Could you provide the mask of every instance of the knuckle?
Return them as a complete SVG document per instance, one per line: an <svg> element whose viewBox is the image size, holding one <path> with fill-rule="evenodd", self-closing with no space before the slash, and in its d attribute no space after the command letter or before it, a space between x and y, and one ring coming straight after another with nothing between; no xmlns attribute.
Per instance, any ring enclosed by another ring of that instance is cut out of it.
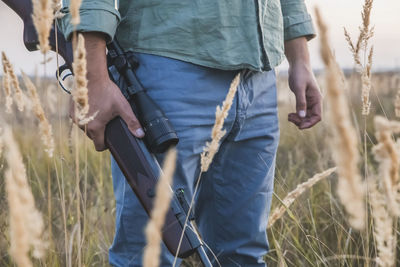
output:
<svg viewBox="0 0 400 267"><path fill-rule="evenodd" d="M306 101L306 96L304 95L298 95L296 100L297 100L298 103L305 103Z"/></svg>
<svg viewBox="0 0 400 267"><path fill-rule="evenodd" d="M119 109L121 111L125 111L129 109L130 107L130 105L128 101L122 96L119 96L114 99L114 103L113 104L114 108Z"/></svg>
<svg viewBox="0 0 400 267"><path fill-rule="evenodd" d="M104 148L104 146L100 145L96 145L95 143L95 149L98 153L99 152L106 150Z"/></svg>
<svg viewBox="0 0 400 267"><path fill-rule="evenodd" d="M89 124L87 128L88 135L89 133L91 136L95 136L97 132L97 128L96 128L93 126L92 126Z"/></svg>
<svg viewBox="0 0 400 267"><path fill-rule="evenodd" d="M305 108L306 106L306 102L300 101L302 102L298 102L297 106L299 107L297 108Z"/></svg>
<svg viewBox="0 0 400 267"><path fill-rule="evenodd" d="M90 122L89 122L86 127L87 127L88 131L96 132L100 130L101 126L100 124L94 121Z"/></svg>
<svg viewBox="0 0 400 267"><path fill-rule="evenodd" d="M140 124L136 117L132 117L131 119L130 117L128 124L134 127L135 127L135 128L140 126Z"/></svg>
<svg viewBox="0 0 400 267"><path fill-rule="evenodd" d="M101 127L97 126L99 125L93 124L89 124L87 127L87 133L89 137L90 135L90 138L95 139L96 139L100 136L101 132Z"/></svg>
<svg viewBox="0 0 400 267"><path fill-rule="evenodd" d="M96 151L101 151L105 150L104 142L103 142L102 138L98 137L100 136L95 136L93 140L93 141L95 148Z"/></svg>
<svg viewBox="0 0 400 267"><path fill-rule="evenodd" d="M87 134L89 138L94 139L96 135L96 132L91 129L87 129Z"/></svg>
<svg viewBox="0 0 400 267"><path fill-rule="evenodd" d="M96 142L94 142L95 150L99 152L102 151L101 146Z"/></svg>

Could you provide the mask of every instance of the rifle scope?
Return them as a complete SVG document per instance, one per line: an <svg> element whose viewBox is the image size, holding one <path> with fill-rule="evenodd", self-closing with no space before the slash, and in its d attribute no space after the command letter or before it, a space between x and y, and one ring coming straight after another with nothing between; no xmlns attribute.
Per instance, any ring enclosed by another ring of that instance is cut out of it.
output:
<svg viewBox="0 0 400 267"><path fill-rule="evenodd" d="M139 65L139 64L132 52L125 53L119 45L115 38L112 42L107 45L108 51L107 58L110 76L114 82L118 85L125 97L127 98L145 131L145 141L150 151L154 153L164 153L168 148L177 144L179 139L170 122L163 112L158 106L146 93L142 85L139 81L134 71Z"/></svg>

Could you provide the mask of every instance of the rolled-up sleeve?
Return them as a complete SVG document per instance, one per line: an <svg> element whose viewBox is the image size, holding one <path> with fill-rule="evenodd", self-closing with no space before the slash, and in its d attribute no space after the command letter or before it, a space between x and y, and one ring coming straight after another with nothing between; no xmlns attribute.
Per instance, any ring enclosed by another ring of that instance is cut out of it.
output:
<svg viewBox="0 0 400 267"><path fill-rule="evenodd" d="M306 4L305 6L304 0L281 0L281 4L283 17L284 21L284 37L285 41L291 40L300 37L305 36L309 40L315 37L315 30L312 21L311 17L307 11Z"/></svg>
<svg viewBox="0 0 400 267"><path fill-rule="evenodd" d="M74 30L81 32L99 32L104 33L107 37L107 41L111 41L115 34L118 25L120 21L120 16L118 9L117 0L83 0L80 9L80 23L76 27L70 23L71 17L69 10L70 0L63 0L63 7L61 11L65 15L58 20L61 32L62 31L67 39L71 39L71 35Z"/></svg>

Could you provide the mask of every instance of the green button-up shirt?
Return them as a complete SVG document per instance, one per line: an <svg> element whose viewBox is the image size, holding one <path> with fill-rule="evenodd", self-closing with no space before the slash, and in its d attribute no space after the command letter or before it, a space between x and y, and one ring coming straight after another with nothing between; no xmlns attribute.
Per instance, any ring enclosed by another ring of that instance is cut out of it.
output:
<svg viewBox="0 0 400 267"><path fill-rule="evenodd" d="M284 41L304 36L310 39L315 34L310 16L307 12L304 0L120 0L119 7L116 0L83 0L80 11L81 21L76 30L84 32L93 31L104 32L111 41L115 35L121 45L127 50L165 56L209 67L227 70L241 69L246 68L259 71L270 70L278 65L284 59ZM63 0L63 12L67 14L58 22L67 38L71 36L74 27L69 23L70 17L68 10L69 0Z"/></svg>

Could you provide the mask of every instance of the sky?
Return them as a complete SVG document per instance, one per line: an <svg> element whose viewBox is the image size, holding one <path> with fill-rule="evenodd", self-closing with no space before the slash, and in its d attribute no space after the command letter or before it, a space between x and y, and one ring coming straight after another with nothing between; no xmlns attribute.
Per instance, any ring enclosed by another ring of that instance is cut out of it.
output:
<svg viewBox="0 0 400 267"><path fill-rule="evenodd" d="M351 68L353 65L353 61L343 34L343 27L347 28L353 38L357 38L358 31L358 27L361 23L361 15L360 13L364 0L305 0L309 11L312 16L316 5L320 7L323 16L329 27L329 32L331 43L338 61L343 68ZM375 0L373 6L371 24L375 26L375 35L370 42L374 45L374 70L400 68L400 18L399 14L400 8L400 0L387 0L381 1ZM5 51L19 74L21 69L30 74L34 74L36 69L40 75L54 75L55 71L55 62L53 53L49 56L54 59L47 64L45 71L42 64L43 56L38 52L28 52L25 48L22 42L22 20L0 1L0 51ZM323 66L319 57L319 48L318 39L313 39L309 44L312 64L313 68L318 69L322 68ZM287 68L287 63L283 63L279 68L283 70Z"/></svg>
<svg viewBox="0 0 400 267"><path fill-rule="evenodd" d="M343 26L349 31L354 41L358 36L359 30L358 28L361 23L361 12L364 0L305 0L310 13L313 17L315 5L319 7L324 18L329 27L330 40L336 56L340 65L347 68L353 66L353 61L343 34ZM400 68L400 0L374 0L371 18L371 25L375 27L375 34L371 41L374 46L374 70ZM310 51L314 67L319 68L323 66L318 54L319 47L318 40L313 39L310 43Z"/></svg>

